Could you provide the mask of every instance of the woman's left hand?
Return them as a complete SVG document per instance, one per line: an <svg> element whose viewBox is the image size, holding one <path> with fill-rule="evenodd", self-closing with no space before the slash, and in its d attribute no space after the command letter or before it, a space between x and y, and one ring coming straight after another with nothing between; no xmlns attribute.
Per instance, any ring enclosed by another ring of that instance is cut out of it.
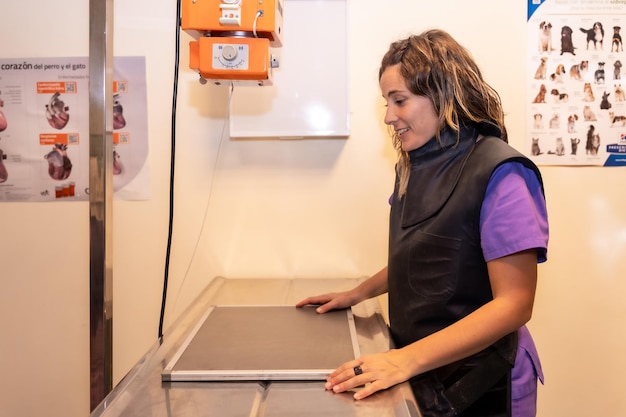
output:
<svg viewBox="0 0 626 417"><path fill-rule="evenodd" d="M410 373L409 359L402 350L392 350L383 353L364 356L352 361L346 362L330 374L324 387L337 393L344 392L360 386L365 386L354 394L354 398L358 400L366 397L376 392L408 380L412 375Z"/></svg>

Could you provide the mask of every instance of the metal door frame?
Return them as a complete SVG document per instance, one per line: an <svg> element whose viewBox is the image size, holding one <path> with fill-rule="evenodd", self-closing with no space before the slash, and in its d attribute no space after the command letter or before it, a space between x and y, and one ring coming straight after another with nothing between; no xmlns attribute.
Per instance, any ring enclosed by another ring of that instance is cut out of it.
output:
<svg viewBox="0 0 626 417"><path fill-rule="evenodd" d="M91 410L95 409L112 389L112 210L112 173L113 155L112 130L113 84L113 0L90 0L89 11L89 200L90 240L90 400Z"/></svg>

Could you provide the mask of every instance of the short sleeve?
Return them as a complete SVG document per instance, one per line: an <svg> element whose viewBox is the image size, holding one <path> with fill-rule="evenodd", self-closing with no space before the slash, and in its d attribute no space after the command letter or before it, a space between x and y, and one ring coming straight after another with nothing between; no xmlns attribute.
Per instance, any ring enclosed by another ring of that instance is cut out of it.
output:
<svg viewBox="0 0 626 417"><path fill-rule="evenodd" d="M537 263L545 262L547 258L547 249L549 233L546 203L540 181L534 171L517 162L506 162L498 167L491 176L481 210L480 222L481 236L481 241L484 257L487 262L498 258L533 248L537 249Z"/></svg>

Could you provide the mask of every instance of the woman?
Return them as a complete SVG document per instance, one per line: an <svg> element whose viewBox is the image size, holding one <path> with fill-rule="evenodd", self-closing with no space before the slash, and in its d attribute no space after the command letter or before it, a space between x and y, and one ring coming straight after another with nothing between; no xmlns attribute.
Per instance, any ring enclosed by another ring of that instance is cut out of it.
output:
<svg viewBox="0 0 626 417"><path fill-rule="evenodd" d="M536 287L537 263L546 261L548 232L547 216L541 176L534 164L507 144L503 109L497 92L487 84L471 55L448 34L440 30L432 30L393 43L383 58L379 73L380 86L387 108L384 121L390 128L399 157L396 167L396 182L391 204L388 266L351 291L309 297L296 305L316 304L320 313L333 309L350 307L366 299L388 292L390 329L396 348L384 353L364 356L342 365L329 376L325 387L338 393L364 385L353 397L360 399L404 381L409 381L423 416L527 416L535 414L536 382L535 366L539 366L530 336L524 326L531 317ZM511 369L515 363L518 347L520 351L511 385ZM529 369L533 377L522 382ZM527 401L518 401L523 394Z"/></svg>

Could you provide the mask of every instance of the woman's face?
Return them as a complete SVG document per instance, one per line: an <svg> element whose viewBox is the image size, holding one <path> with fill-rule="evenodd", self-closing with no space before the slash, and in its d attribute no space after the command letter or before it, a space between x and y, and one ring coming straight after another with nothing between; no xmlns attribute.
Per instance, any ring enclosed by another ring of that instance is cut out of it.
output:
<svg viewBox="0 0 626 417"><path fill-rule="evenodd" d="M426 97L413 94L408 88L404 79L400 74L399 65L393 65L384 70L380 80L380 87L387 104L387 108L384 120L385 124L392 126L399 138L404 151L412 151L424 145L435 135L438 129L438 119L431 101Z"/></svg>

